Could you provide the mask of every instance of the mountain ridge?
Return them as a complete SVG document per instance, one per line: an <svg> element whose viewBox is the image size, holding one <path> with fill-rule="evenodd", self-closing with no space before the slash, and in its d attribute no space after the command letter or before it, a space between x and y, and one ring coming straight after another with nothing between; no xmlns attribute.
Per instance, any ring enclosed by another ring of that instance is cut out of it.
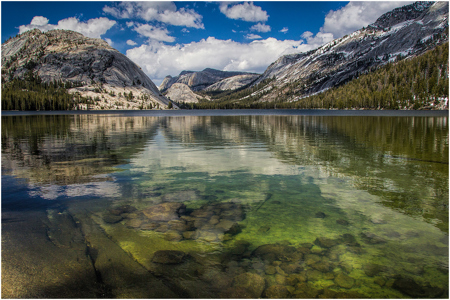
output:
<svg viewBox="0 0 450 300"><path fill-rule="evenodd" d="M274 101L280 96L289 92L293 95L287 101L295 101L303 97L321 92L349 81L377 67L404 57L411 57L422 53L436 45L448 40L448 2L416 2L416 3L398 8L379 17L376 22L351 34L335 40L309 52L286 55L281 57L269 66L259 79L252 84L252 87L267 79L276 78L259 93L264 94L259 101L264 102ZM387 29L381 25L390 25ZM266 93L268 89L271 93Z"/></svg>

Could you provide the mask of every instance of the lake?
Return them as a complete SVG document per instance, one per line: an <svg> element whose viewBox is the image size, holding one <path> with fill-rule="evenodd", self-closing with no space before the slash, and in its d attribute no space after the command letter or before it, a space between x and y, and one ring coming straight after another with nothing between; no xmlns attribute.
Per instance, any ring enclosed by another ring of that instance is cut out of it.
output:
<svg viewBox="0 0 450 300"><path fill-rule="evenodd" d="M448 278L449 128L448 111L373 111L269 110L178 111L59 112L2 112L2 298L325 298L448 298Z"/></svg>

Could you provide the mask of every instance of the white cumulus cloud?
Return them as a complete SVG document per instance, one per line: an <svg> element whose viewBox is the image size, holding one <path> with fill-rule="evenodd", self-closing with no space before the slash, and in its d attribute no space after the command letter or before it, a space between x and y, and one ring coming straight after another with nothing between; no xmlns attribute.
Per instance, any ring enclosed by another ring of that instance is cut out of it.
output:
<svg viewBox="0 0 450 300"><path fill-rule="evenodd" d="M35 16L32 20L30 24L31 25L39 26L43 26L47 25L49 21L50 20L45 17L41 16Z"/></svg>
<svg viewBox="0 0 450 300"><path fill-rule="evenodd" d="M169 35L168 29L156 27L152 25L146 24L138 24L137 26L132 29L137 32L141 35L150 39L148 41L153 40L168 42L173 42L175 41L175 37Z"/></svg>
<svg viewBox="0 0 450 300"><path fill-rule="evenodd" d="M269 32L271 31L271 27L268 25L260 23L258 23L254 25L250 28L250 30L260 32Z"/></svg>
<svg viewBox="0 0 450 300"><path fill-rule="evenodd" d="M355 1L351 1L347 5L340 9L335 11L330 11L326 16L323 27L321 28L321 32L332 33L335 39L351 33L376 21L381 15L396 8L415 2L413 1L361 1L363 2Z"/></svg>
<svg viewBox="0 0 450 300"><path fill-rule="evenodd" d="M259 35L255 34L248 34L244 37L247 39L251 39L252 40L256 39L260 39L263 38Z"/></svg>
<svg viewBox="0 0 450 300"><path fill-rule="evenodd" d="M317 48L325 44L334 40L333 35L332 33L327 33L319 32L314 36L313 32L307 31L300 36L305 39L308 45L313 49Z"/></svg>
<svg viewBox="0 0 450 300"><path fill-rule="evenodd" d="M23 25L19 26L19 34L29 30L34 29L38 29L44 32L55 29L62 29L75 31L80 33L88 37L95 38L99 38L109 30L113 26L116 24L116 21L110 20L107 18L102 17L100 18L90 19L85 22L80 21L78 18L74 17L67 18L59 21L58 24L49 24L49 20L42 16L35 16L32 20L29 25Z"/></svg>
<svg viewBox="0 0 450 300"><path fill-rule="evenodd" d="M126 43L127 45L134 46L138 44L134 41L132 40L127 40Z"/></svg>
<svg viewBox="0 0 450 300"><path fill-rule="evenodd" d="M113 47L113 43L114 44L112 40L108 38L103 39L112 47Z"/></svg>
<svg viewBox="0 0 450 300"><path fill-rule="evenodd" d="M129 50L126 53L129 58L143 68L144 72L158 85L166 75L176 76L183 70L202 70L206 68L212 68L229 71L244 71L262 73L268 66L282 55L301 52L311 50L311 46L304 44L302 40L297 41L293 40L278 40L274 38L270 38L262 40L255 40L249 43L241 43L230 40L222 40L211 37L186 44L167 45L161 42L151 42Z"/></svg>
<svg viewBox="0 0 450 300"><path fill-rule="evenodd" d="M251 22L263 22L267 21L269 16L266 11L262 10L260 6L255 6L253 3L245 2L241 4L231 5L230 7L230 3L222 2L219 8L221 12L231 19L241 20Z"/></svg>
<svg viewBox="0 0 450 300"><path fill-rule="evenodd" d="M126 1L112 6L105 6L103 9L104 12L117 18L126 19L142 19L146 21L156 21L171 25L198 28L204 28L202 21L203 17L192 9L183 8L177 9L176 5L172 2L161 1L161 2L150 1L132 2Z"/></svg>

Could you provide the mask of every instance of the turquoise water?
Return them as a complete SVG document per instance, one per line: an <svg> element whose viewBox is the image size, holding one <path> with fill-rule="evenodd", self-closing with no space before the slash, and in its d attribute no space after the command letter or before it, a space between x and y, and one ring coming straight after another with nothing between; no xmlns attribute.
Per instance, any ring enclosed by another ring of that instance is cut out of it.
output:
<svg viewBox="0 0 450 300"><path fill-rule="evenodd" d="M186 112L50 115L2 115L2 297L164 298L448 298L448 118L445 112L387 112L388 116L371 112L265 111L236 112Z"/></svg>

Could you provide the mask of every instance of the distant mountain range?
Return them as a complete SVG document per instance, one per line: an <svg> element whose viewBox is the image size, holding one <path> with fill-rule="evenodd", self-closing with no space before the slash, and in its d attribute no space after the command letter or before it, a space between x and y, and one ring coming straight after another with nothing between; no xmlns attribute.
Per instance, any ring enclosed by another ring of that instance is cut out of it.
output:
<svg viewBox="0 0 450 300"><path fill-rule="evenodd" d="M2 44L2 86L7 90L10 103L14 98L12 84L16 78L22 80L31 78L37 82L54 83L66 87L69 94L74 95L83 100L79 106L94 109L125 109L168 108L170 100L180 103L212 102L224 100L233 101L238 104L243 101L258 103L273 103L277 101L294 102L344 84L389 63L418 56L433 48L448 41L448 22L449 4L445 1L440 2L418 2L398 8L379 17L376 22L351 34L335 40L309 52L282 56L270 65L263 74L223 71L207 68L202 71L183 71L176 77L167 76L158 88L141 69L124 55L111 47L104 40L88 38L78 33L64 30L53 30L44 33L36 29L21 34ZM16 89L23 94L29 89L17 86ZM9 103L9 109L17 109ZM22 95L22 99L28 99Z"/></svg>
<svg viewBox="0 0 450 300"><path fill-rule="evenodd" d="M448 2L419 2L394 9L378 18L376 22L341 38L332 41L314 50L304 53L284 55L270 65L263 74L247 85L248 93L241 92L234 95L229 93L224 94L225 98L212 98L212 102L235 97L234 103L238 104L242 101L251 98L253 102L266 103L278 101L294 102L310 95L314 95L349 82L362 74L366 74L386 64L404 59L418 56L442 43L448 42L448 20L449 6ZM202 92L216 92L227 89L223 84L221 88L213 90L203 87ZM227 80L231 80L236 77L228 77Z"/></svg>
<svg viewBox="0 0 450 300"><path fill-rule="evenodd" d="M376 22L351 34L335 40L309 52L282 56L268 67L262 75L253 85L257 84L266 79L272 78L276 79L261 91L272 90L261 97L260 101L274 101L287 88L292 95L287 101L294 101L305 96L321 92L349 81L380 66L402 59L419 55L441 43L448 41L448 22L449 4L445 1L440 2L419 2L398 8L379 17Z"/></svg>

